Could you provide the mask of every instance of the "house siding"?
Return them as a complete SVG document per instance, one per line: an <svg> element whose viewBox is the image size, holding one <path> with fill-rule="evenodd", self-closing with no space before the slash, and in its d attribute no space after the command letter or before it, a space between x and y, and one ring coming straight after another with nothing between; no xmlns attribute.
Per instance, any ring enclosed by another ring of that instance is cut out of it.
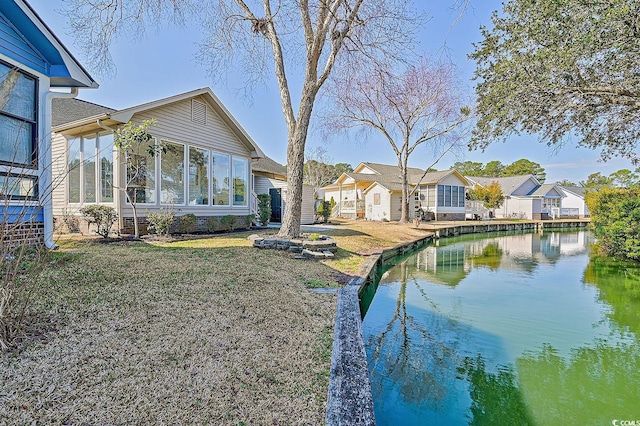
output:
<svg viewBox="0 0 640 426"><path fill-rule="evenodd" d="M497 218L508 218L529 219L533 219L533 213L540 213L541 202L536 203L538 207L536 210L535 201L540 201L538 200L514 198L505 198L502 206L495 211Z"/></svg>
<svg viewBox="0 0 640 426"><path fill-rule="evenodd" d="M134 124L141 124L144 120L155 119L157 124L149 132L159 141L166 141L206 149L225 154L229 154L236 158L243 158L248 161L249 173L247 177L249 186L251 181L251 148L240 141L238 137L207 102L203 97L194 98L207 104L206 124L201 124L193 121L191 113L191 98L134 114L131 120ZM66 213L77 215L82 205L68 203L67 190L67 140L72 137L54 133L54 144L53 148L55 180L57 184L53 194L55 211L59 224ZM150 212L157 212L163 209L174 209L178 215L193 214L203 218L230 215L245 216L250 214L250 202L245 206L198 206L193 206L186 203L171 205L160 204L159 191L156 203L137 203L138 214L144 225L144 216ZM120 228L127 233L129 229L127 218L133 217L133 210L126 200L126 196L123 191L116 190L117 203L104 203L111 206L120 205ZM114 170L117 170L116 182L124 180L125 167L116 152L114 156ZM160 168L160 158L156 157L156 181ZM188 186L187 177L184 182ZM78 136L86 134L80 132ZM185 170L189 166L185 164Z"/></svg>
<svg viewBox="0 0 640 426"><path fill-rule="evenodd" d="M376 185L365 194L365 199L366 213L365 215L366 219L379 221L384 220L390 220L390 213L389 209L390 203L390 194L388 190L378 185ZM374 202L377 193L380 198L380 202L376 205Z"/></svg>
<svg viewBox="0 0 640 426"><path fill-rule="evenodd" d="M562 208L567 208L578 209L579 218L585 217L589 216L588 208L586 206L583 198L576 195L568 191L564 191L566 197L562 201Z"/></svg>

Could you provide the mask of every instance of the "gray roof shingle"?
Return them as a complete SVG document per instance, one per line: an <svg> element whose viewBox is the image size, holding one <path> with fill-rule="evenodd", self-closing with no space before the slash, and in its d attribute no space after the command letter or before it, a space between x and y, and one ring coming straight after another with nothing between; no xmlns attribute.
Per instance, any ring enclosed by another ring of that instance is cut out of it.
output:
<svg viewBox="0 0 640 426"><path fill-rule="evenodd" d="M74 98L52 98L52 126L54 127L80 120L86 118L115 112L116 110L111 108Z"/></svg>
<svg viewBox="0 0 640 426"><path fill-rule="evenodd" d="M263 157L265 158L261 158L252 165L252 170L256 171L275 174L287 176L287 172L285 167L268 157Z"/></svg>
<svg viewBox="0 0 640 426"><path fill-rule="evenodd" d="M499 184L502 190L503 194L508 195L512 194L515 190L525 183L529 179L534 177L530 174L526 175L503 177L481 177L465 176L469 179L475 182L484 187L489 185L495 181Z"/></svg>

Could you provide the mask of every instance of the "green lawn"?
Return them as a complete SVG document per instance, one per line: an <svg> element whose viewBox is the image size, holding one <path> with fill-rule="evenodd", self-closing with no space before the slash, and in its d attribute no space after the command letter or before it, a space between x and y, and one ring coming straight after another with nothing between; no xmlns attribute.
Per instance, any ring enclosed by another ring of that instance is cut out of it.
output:
<svg viewBox="0 0 640 426"><path fill-rule="evenodd" d="M292 259L289 254L248 248L245 236L228 236L225 244L222 238L152 245L144 242L122 242L102 243L97 240L65 242L34 286L32 335L13 351L0 355L0 424L85 424L323 424L329 373L336 295L311 293L307 287L324 283L336 285L336 270L318 262Z"/></svg>

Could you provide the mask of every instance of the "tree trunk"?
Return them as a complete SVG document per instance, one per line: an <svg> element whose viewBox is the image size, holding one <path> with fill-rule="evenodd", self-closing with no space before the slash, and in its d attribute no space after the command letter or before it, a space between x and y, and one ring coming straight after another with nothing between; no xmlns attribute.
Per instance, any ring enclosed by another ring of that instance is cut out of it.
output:
<svg viewBox="0 0 640 426"><path fill-rule="evenodd" d="M409 198L407 168L407 164L408 156L400 156L398 160L401 174L402 184L401 207L401 223L406 223L410 221L409 214Z"/></svg>
<svg viewBox="0 0 640 426"><path fill-rule="evenodd" d="M312 84L305 84L297 121L293 130L293 134L289 133L287 155L287 192L285 204L285 210L280 230L278 235L282 237L293 238L297 238L300 233L302 202L304 162L304 154L306 141L315 98L317 91L313 89Z"/></svg>

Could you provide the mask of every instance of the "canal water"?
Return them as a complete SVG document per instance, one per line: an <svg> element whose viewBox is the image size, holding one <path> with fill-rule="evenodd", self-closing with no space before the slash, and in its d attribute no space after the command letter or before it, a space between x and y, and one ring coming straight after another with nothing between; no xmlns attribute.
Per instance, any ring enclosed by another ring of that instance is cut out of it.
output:
<svg viewBox="0 0 640 426"><path fill-rule="evenodd" d="M363 330L370 373L377 425L585 425L640 424L640 265L594 256L589 249L592 241L587 231L573 232L523 233L512 235L479 235L439 240L437 244L395 260L392 269L380 271L382 276L363 320Z"/></svg>

